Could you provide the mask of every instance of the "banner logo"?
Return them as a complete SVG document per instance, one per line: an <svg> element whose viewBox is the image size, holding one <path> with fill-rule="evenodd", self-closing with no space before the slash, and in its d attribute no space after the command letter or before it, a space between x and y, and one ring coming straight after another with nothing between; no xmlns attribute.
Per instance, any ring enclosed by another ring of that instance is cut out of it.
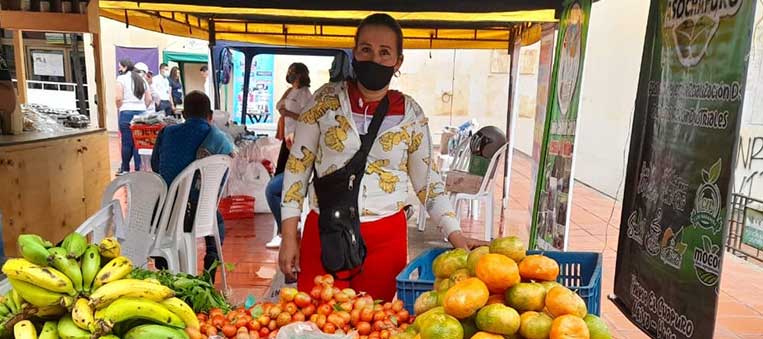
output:
<svg viewBox="0 0 763 339"><path fill-rule="evenodd" d="M736 15L744 0L669 0L667 3L664 24L664 29L670 29L672 37L680 63L685 67L691 67L697 65L706 53L708 45L717 31L721 18Z"/></svg>
<svg viewBox="0 0 763 339"><path fill-rule="evenodd" d="M674 234L671 228L667 228L664 233L662 238L661 245L662 249L661 250L660 257L663 263L676 269L680 269L683 261L683 256L687 248L687 244L682 242L677 242L678 236L683 232L683 228Z"/></svg>
<svg viewBox="0 0 763 339"><path fill-rule="evenodd" d="M720 246L712 243L712 239L706 236L702 236L703 248L697 247L694 250L694 264L696 276L703 285L710 287L714 286L719 282L720 266Z"/></svg>
<svg viewBox="0 0 763 339"><path fill-rule="evenodd" d="M704 183L697 188L695 200L695 205L690 218L692 224L706 230L710 230L716 233L721 232L722 223L720 218L721 200L721 194L717 182L721 173L721 159L719 158L711 167L709 171L702 169L702 176Z"/></svg>
<svg viewBox="0 0 763 339"><path fill-rule="evenodd" d="M576 90L577 81L581 66L581 58L582 48L581 43L583 32L584 14L580 4L576 2L569 11L566 28L564 32L564 37L562 42L557 79L557 98L559 105L561 115L563 116L567 114Z"/></svg>

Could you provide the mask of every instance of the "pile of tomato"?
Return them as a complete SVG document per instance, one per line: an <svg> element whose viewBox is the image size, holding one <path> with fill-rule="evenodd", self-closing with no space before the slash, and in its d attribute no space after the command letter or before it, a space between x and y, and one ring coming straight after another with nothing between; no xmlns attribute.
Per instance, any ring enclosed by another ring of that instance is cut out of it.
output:
<svg viewBox="0 0 763 339"><path fill-rule="evenodd" d="M203 339L214 335L218 335L233 339L254 339L275 338L280 328L295 322L312 322L326 334L338 334L354 333L357 339L387 339L396 333L403 331L413 322L413 318L405 308L402 301L382 302L363 292L359 293L350 288L340 289L334 286L334 280L331 275L315 276L315 285L309 293L299 291L293 288L284 288L280 291L279 302L258 304L249 309L239 308L224 314L220 309L213 309L207 314L197 314L201 324L200 336L191 339Z"/></svg>

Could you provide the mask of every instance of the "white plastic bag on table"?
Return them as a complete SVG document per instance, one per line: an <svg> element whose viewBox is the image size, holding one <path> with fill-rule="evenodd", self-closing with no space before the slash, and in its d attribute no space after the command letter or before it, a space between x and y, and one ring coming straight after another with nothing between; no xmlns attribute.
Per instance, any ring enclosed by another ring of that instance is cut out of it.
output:
<svg viewBox="0 0 763 339"><path fill-rule="evenodd" d="M347 334L327 334L322 332L316 325L311 322L297 322L285 326L279 329L276 339L352 339L354 336L354 332Z"/></svg>
<svg viewBox="0 0 763 339"><path fill-rule="evenodd" d="M280 292L282 288L287 287L291 287L295 288L297 287L296 283L288 284L285 283L285 277L281 271L277 268L276 273L271 281L271 285L264 295L262 299L263 301L276 303L279 302Z"/></svg>

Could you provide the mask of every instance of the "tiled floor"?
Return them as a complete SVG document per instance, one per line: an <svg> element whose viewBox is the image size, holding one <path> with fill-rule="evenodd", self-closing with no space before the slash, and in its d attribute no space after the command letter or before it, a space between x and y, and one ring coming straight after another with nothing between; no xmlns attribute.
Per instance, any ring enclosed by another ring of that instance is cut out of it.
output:
<svg viewBox="0 0 763 339"><path fill-rule="evenodd" d="M612 331L615 338L647 338L605 297L612 293L621 206L612 199L580 183L576 183L574 187L569 244L569 250L604 252L602 295L602 315ZM241 301L249 294L260 296L264 294L277 267L277 251L265 249L264 244L271 239L273 221L271 215L263 214L251 219L226 221L226 236L224 250L225 260L235 264L235 269L230 275L229 281L232 287L232 300ZM715 338L744 339L763 338L763 268L726 254L724 261L720 299ZM498 203L495 207L496 216L495 233L504 224L506 234L514 234L527 239L529 216L528 208L531 188L530 161L525 155L515 153L510 187L509 208L504 212ZM409 256L413 257L423 249L444 244L440 235L431 226L424 232L417 232L412 224L409 228ZM477 237L483 234L484 213L475 213L472 217L465 217L461 224L465 232ZM118 165L118 141L112 137L112 164Z"/></svg>

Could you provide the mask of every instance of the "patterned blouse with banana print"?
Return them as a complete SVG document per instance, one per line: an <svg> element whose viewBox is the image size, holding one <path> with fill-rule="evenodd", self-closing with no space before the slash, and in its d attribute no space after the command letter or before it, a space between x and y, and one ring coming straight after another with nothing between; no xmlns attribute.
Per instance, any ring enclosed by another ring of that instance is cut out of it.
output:
<svg viewBox="0 0 763 339"><path fill-rule="evenodd" d="M444 184L431 159L432 154L427 120L420 106L411 97L405 96L401 122L385 129L386 119L368 156L366 172L362 180L358 206L361 211L361 222L374 221L399 212L406 204L410 181L420 201L425 202L429 215L445 236L461 229L446 193ZM282 204L282 220L300 216L303 203L314 168L319 176L324 176L345 165L361 146L358 128L353 115L347 87L354 87L353 82L328 83L316 91L308 109L298 119L294 142L286 166ZM310 200L312 209L317 212L317 200L310 186Z"/></svg>

